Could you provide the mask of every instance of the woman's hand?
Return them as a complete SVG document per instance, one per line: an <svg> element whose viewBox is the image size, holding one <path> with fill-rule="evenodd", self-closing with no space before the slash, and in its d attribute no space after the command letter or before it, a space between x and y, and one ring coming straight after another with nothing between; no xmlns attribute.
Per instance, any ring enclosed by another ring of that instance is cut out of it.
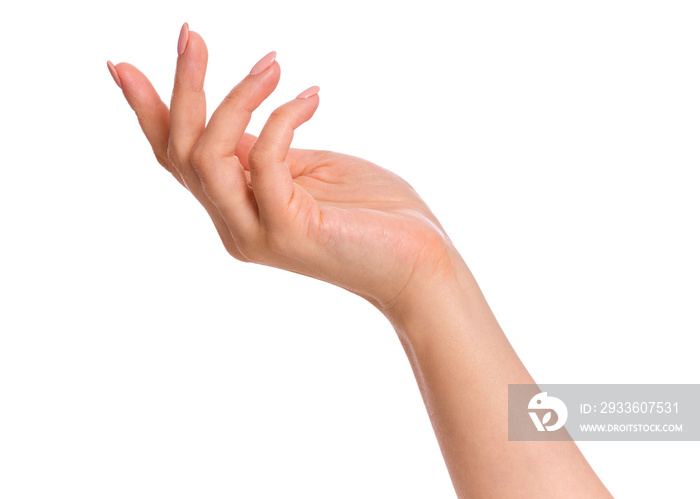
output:
<svg viewBox="0 0 700 499"><path fill-rule="evenodd" d="M170 111L160 99L147 78L127 63L108 67L121 87L160 163L200 201L210 215L227 250L237 259L279 267L335 283L370 300L392 320L410 361L459 497L611 497L573 442L508 442L508 384L534 383L507 340L470 273L427 206L405 181L372 163L332 152L290 149L294 129L312 117L320 101L315 86L273 112L258 138L244 133L252 113L277 86L280 70L273 53L266 55L220 104L205 127L205 98L202 90L208 52L202 39L184 25L178 46L179 57Z"/></svg>
<svg viewBox="0 0 700 499"><path fill-rule="evenodd" d="M433 214L408 183L381 167L354 157L326 151L290 149L294 130L312 117L319 104L318 87L313 87L275 110L257 138L245 132L253 111L273 92L280 78L280 68L273 53L265 55L221 103L205 127L206 113L203 85L207 61L207 49L201 37L184 25L179 40L176 76L170 109L163 103L146 77L130 64L109 65L111 72L137 116L159 162L200 201L210 216L228 252L237 259L278 267L328 281L366 298L387 314L408 306L402 301L411 287L421 287L448 269L454 253L448 239Z"/></svg>

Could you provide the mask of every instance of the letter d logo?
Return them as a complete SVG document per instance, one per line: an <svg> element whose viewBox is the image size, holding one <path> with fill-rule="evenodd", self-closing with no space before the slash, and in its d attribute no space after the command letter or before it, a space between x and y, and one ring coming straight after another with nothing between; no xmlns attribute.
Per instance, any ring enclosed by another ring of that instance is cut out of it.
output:
<svg viewBox="0 0 700 499"><path fill-rule="evenodd" d="M547 392L541 392L533 397L528 404L528 409L548 409L549 411L545 413L541 421L535 411L529 411L529 414L538 431L554 431L563 427L568 416L568 411L565 404L559 398L547 396ZM552 410L557 416L557 422L547 427L547 423L551 420Z"/></svg>

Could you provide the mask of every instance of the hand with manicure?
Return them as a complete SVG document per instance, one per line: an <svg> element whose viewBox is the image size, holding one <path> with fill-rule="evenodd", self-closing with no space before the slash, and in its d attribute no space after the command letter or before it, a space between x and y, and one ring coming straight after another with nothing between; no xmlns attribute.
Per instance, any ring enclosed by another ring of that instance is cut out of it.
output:
<svg viewBox="0 0 700 499"><path fill-rule="evenodd" d="M159 163L196 197L209 214L228 252L238 260L274 266L328 281L365 297L386 313L406 306L402 301L410 288L423 285L425 280L449 270L450 262L457 257L438 221L413 189L399 177L368 161L333 152L290 148L294 130L312 117L319 104L318 87L311 87L273 112L258 137L245 133L253 111L273 92L280 78L280 68L274 51L264 56L226 97L206 123L206 108L203 86L207 62L207 48L202 38L185 24L180 33L176 74L170 109L163 103L150 82L138 69L126 63L108 64L109 70L135 113Z"/></svg>
<svg viewBox="0 0 700 499"><path fill-rule="evenodd" d="M290 148L295 129L311 118L319 104L318 87L311 87L273 112L258 137L245 133L253 111L274 91L281 74L273 52L263 57L221 103L207 123L203 85L208 53L202 38L183 25L179 41L176 76L170 109L161 101L148 79L131 64L107 65L138 118L159 162L200 201L210 216L228 252L239 260L278 267L331 282L368 299L388 317L396 330L412 366L458 497L612 497L573 442L508 442L508 385L535 383L503 333L473 277L431 211L410 186L399 177L367 161L333 152Z"/></svg>

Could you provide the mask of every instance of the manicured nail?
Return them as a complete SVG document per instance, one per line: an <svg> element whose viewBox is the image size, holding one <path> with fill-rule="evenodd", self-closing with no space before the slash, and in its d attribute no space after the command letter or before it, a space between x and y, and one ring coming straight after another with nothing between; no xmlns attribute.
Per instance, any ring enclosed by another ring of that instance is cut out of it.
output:
<svg viewBox="0 0 700 499"><path fill-rule="evenodd" d="M184 23L181 29L178 42L178 55L183 55L186 49L189 38L189 28L187 23Z"/></svg>
<svg viewBox="0 0 700 499"><path fill-rule="evenodd" d="M116 84L119 88L122 88L122 84L118 73L115 67L111 61L107 61L107 65L110 73L114 80Z"/></svg>
<svg viewBox="0 0 700 499"><path fill-rule="evenodd" d="M312 86L298 95L296 99L305 99L311 97L315 95L319 92L320 88L320 87L316 86Z"/></svg>
<svg viewBox="0 0 700 499"><path fill-rule="evenodd" d="M252 68L250 74L252 76L262 73L274 63L276 56L276 52L272 51L259 60Z"/></svg>

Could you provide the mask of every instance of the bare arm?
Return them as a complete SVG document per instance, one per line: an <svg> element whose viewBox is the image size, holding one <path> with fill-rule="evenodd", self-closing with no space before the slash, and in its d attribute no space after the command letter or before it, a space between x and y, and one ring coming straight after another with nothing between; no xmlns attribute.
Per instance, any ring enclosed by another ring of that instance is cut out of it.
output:
<svg viewBox="0 0 700 499"><path fill-rule="evenodd" d="M295 128L311 118L319 104L318 87L311 87L273 112L258 138L245 133L252 112L274 91L281 73L273 52L262 58L215 111L207 125L203 87L208 52L201 37L184 26L179 41L175 85L170 107L163 103L146 77L130 64L108 65L134 112L160 163L200 201L212 220L227 251L238 260L277 267L327 281L362 296L383 312L396 328L412 366L454 484L460 497L593 497L609 495L573 442L507 442L507 388L509 383L531 383L531 379L499 327L469 271L432 212L407 183L381 167L355 157L330 152L290 148Z"/></svg>
<svg viewBox="0 0 700 499"><path fill-rule="evenodd" d="M436 275L411 290L402 303L388 314L401 340L411 364L458 497L558 497L575 498L611 497L573 441L535 442L508 441L508 384L525 384L534 382L508 341L493 315L469 269L455 251L448 271Z"/></svg>

